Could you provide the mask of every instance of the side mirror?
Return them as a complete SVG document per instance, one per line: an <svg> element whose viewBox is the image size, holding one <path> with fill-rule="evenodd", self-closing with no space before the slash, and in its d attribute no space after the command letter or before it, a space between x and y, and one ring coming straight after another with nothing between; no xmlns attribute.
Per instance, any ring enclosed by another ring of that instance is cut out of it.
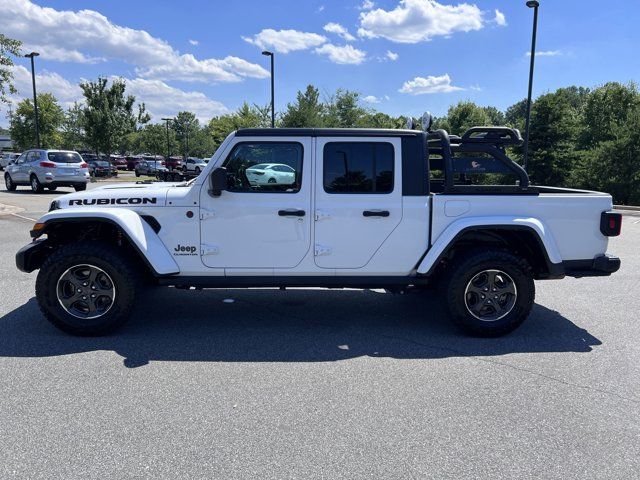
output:
<svg viewBox="0 0 640 480"><path fill-rule="evenodd" d="M219 167L214 169L210 176L210 188L208 192L211 196L215 197L219 197L223 191L227 189L227 172L226 168Z"/></svg>

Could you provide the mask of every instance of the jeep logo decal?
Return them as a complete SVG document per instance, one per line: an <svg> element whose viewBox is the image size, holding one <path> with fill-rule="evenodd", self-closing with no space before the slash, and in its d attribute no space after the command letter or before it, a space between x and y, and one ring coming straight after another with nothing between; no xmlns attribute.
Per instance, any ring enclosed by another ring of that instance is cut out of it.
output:
<svg viewBox="0 0 640 480"><path fill-rule="evenodd" d="M195 246L186 246L178 244L174 249L174 256L181 256L185 255L189 256L196 255L197 247Z"/></svg>
<svg viewBox="0 0 640 480"><path fill-rule="evenodd" d="M157 204L157 198L135 197L130 198L110 198L75 199L69 200L69 206L96 205L138 205Z"/></svg>

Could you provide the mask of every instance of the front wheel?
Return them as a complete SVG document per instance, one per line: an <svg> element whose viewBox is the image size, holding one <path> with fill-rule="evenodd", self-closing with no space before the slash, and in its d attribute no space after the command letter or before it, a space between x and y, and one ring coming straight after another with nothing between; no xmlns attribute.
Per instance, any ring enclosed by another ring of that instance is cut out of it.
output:
<svg viewBox="0 0 640 480"><path fill-rule="evenodd" d="M86 184L81 184L83 185L78 185L74 186L74 190L77 192L84 191L86 190Z"/></svg>
<svg viewBox="0 0 640 480"><path fill-rule="evenodd" d="M16 189L16 185L12 180L9 174L7 172L5 175L5 186L7 191L15 191Z"/></svg>
<svg viewBox="0 0 640 480"><path fill-rule="evenodd" d="M473 335L485 337L494 337L506 334L518 328L530 314L535 298L535 288L531 268L526 260L508 252L496 250L486 250L468 253L455 261L448 273L445 287L448 307L452 320L465 331Z"/></svg>
<svg viewBox="0 0 640 480"><path fill-rule="evenodd" d="M53 325L70 334L85 336L97 336L112 332L126 321L135 302L137 285L137 275L130 262L125 259L119 251L107 244L97 242L87 243L80 242L62 246L48 258L41 267L36 280L36 299L43 314Z"/></svg>

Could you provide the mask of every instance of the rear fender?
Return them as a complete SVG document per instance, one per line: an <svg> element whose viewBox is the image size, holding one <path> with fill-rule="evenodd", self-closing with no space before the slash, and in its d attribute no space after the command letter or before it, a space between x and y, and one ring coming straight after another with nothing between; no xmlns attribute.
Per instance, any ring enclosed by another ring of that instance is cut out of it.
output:
<svg viewBox="0 0 640 480"><path fill-rule="evenodd" d="M561 268L562 259L552 234L543 222L536 218L524 218L512 216L484 216L482 217L466 217L451 223L438 237L418 265L417 270L418 274L430 274L438 262L461 235L471 230L478 230L499 228L528 230L536 235L544 251L547 260L551 267Z"/></svg>
<svg viewBox="0 0 640 480"><path fill-rule="evenodd" d="M46 233L47 229L54 224L66 223L99 222L105 222L115 225L120 228L124 235L156 276L162 276L176 274L181 271L172 256L151 226L134 211L122 208L115 209L111 208L92 209L75 208L57 210L47 213L37 221L44 224L44 228L37 232Z"/></svg>

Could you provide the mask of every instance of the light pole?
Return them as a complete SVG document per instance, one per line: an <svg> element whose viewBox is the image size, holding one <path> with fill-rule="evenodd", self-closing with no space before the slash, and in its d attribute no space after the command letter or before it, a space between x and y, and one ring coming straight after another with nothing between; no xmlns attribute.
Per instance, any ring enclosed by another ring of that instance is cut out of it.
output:
<svg viewBox="0 0 640 480"><path fill-rule="evenodd" d="M34 102L35 124L36 142L36 146L39 150L40 146L39 125L38 111L36 90L35 73L34 61L34 57L39 56L39 52L32 52L25 55L26 58L30 58L31 64L32 75L33 95Z"/></svg>
<svg viewBox="0 0 640 480"><path fill-rule="evenodd" d="M262 55L268 56L270 57L271 85L271 128L275 128L275 119L274 88L274 53L269 51L264 50L266 51L262 51Z"/></svg>
<svg viewBox="0 0 640 480"><path fill-rule="evenodd" d="M167 162L169 162L170 156L170 147L169 126L169 122L175 119L172 118L162 118L160 119L166 122L166 127L167 147Z"/></svg>
<svg viewBox="0 0 640 480"><path fill-rule="evenodd" d="M535 57L535 52L537 32L538 13L539 3L537 0L530 0L526 2L526 6L534 9L533 27L532 36L532 41L530 57L530 66L528 90L525 131L524 148L524 168L527 172L528 162L529 136L530 132L530 122L532 99L532 93L534 69Z"/></svg>

